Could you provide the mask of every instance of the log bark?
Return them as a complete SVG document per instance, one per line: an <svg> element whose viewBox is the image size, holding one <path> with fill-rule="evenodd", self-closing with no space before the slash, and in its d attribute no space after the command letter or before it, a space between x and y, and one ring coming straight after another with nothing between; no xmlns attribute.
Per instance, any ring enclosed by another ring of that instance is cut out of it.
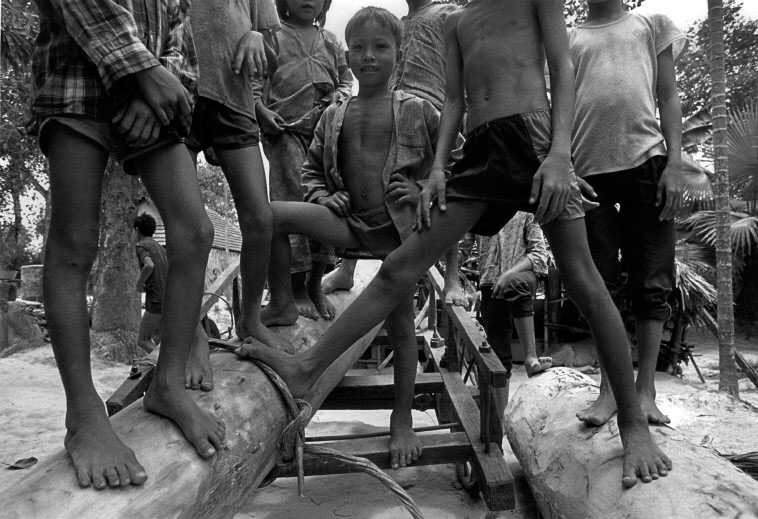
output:
<svg viewBox="0 0 758 519"><path fill-rule="evenodd" d="M605 426L598 428L586 427L577 420L575 413L584 408L597 396L597 385L592 379L572 369L557 368L530 379L516 391L506 411L506 435L525 472L542 515L545 519L641 518L654 517L672 519L758 517L758 483L729 462L707 449L693 444L668 427L650 427L653 438L673 462L673 469L668 476L648 484L639 483L631 489L623 490L621 485L622 449L615 417Z"/></svg>
<svg viewBox="0 0 758 519"><path fill-rule="evenodd" d="M274 466L281 432L290 421L282 398L264 373L252 362L240 360L232 353L213 353L211 360L214 371L215 389L208 393L192 392L200 405L214 412L226 422L227 447L208 461L202 460L170 421L145 411L141 399L114 416L113 423L118 435L134 450L150 477L144 486L100 491L78 488L68 455L63 450L41 463L15 485L0 493L1 515L9 519L23 519L32 517L153 519L186 518L210 519L232 517L246 494L255 489ZM314 387L309 400L315 410L369 345L379 329L379 325L357 342L325 372ZM313 321L301 318L291 327L279 328L294 344L297 351L309 348L328 326L326 320ZM330 296L339 313L344 310L376 273L379 262L364 260L356 271L355 286L351 292L341 291Z"/></svg>

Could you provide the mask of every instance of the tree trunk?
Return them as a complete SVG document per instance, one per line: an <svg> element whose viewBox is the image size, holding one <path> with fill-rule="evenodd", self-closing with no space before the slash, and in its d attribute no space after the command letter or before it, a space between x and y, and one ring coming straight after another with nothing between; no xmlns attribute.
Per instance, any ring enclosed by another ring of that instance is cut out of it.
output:
<svg viewBox="0 0 758 519"><path fill-rule="evenodd" d="M673 468L669 475L649 484L638 483L633 489L624 490L621 483L622 467L622 446L615 417L603 427L587 427L577 420L575 414L597 395L597 384L590 378L573 369L555 368L528 380L516 390L506 411L506 434L514 453L522 466L542 515L546 519L662 518L671 519L755 517L758 510L758 483L731 463L703 447L692 444L671 428L658 427L650 428L653 439L672 460Z"/></svg>
<svg viewBox="0 0 758 519"><path fill-rule="evenodd" d="M141 399L113 417L114 429L134 451L147 470L149 478L145 485L121 490L95 491L91 489L78 489L70 460L65 451L60 451L42 462L14 485L0 493L0 501L3 505L2 517L9 519L24 519L29 517L138 519L173 518L219 519L233 517L248 492L254 491L273 468L279 448L278 444L281 433L290 420L284 401L266 375L252 362L238 358L233 354L225 352L211 355L215 387L210 393L191 392L202 408L214 411L226 424L226 447L207 462L201 459L172 422L144 410ZM342 355L317 381L307 399L315 411L369 345L379 329L379 325ZM333 321L300 319L294 326L275 328L288 338L298 351L309 348ZM340 314L378 271L378 262L363 261L359 264L353 290L328 295Z"/></svg>
<svg viewBox="0 0 758 519"><path fill-rule="evenodd" d="M135 289L135 283L139 273L135 250L135 234L132 223L137 211L138 181L136 177L126 175L119 165L111 162L104 178L101 230L101 246L93 293L92 326L93 331L100 332L119 330L136 333L139 327L140 313L140 301L139 294Z"/></svg>
<svg viewBox="0 0 758 519"><path fill-rule="evenodd" d="M726 84L724 59L723 0L708 0L709 18L711 92L711 110L713 125L714 158L715 178L714 186L716 209L716 240L719 346L719 368L720 374L719 389L735 396L739 396L738 378L734 356L734 330L732 272L732 254L730 238L730 216L727 131Z"/></svg>

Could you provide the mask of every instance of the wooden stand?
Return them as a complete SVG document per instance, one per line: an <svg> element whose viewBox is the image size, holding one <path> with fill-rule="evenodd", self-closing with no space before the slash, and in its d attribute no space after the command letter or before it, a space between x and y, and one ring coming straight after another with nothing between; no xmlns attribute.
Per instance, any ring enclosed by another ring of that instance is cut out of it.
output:
<svg viewBox="0 0 758 519"><path fill-rule="evenodd" d="M572 369L554 368L529 380L515 392L508 407L506 426L507 436L525 472L543 517L548 518L584 519L654 517L672 519L758 517L758 483L729 462L705 448L694 445L667 427L650 427L653 438L673 462L673 469L668 476L648 484L639 483L631 489L622 490L622 447L615 418L601 428L586 427L574 415L596 397L597 385L592 379Z"/></svg>

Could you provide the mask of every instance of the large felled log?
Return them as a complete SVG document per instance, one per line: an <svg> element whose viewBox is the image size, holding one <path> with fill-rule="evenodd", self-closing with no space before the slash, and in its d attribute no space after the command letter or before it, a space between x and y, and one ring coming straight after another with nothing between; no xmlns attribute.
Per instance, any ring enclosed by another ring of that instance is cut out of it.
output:
<svg viewBox="0 0 758 519"><path fill-rule="evenodd" d="M216 353L211 357L216 387L210 393L192 392L202 408L212 410L226 422L228 446L208 461L202 460L170 421L145 411L141 399L113 417L114 427L124 442L132 448L150 477L144 486L99 491L78 488L68 455L63 451L42 462L20 481L0 494L0 516L10 519L45 518L121 518L138 519L199 518L206 519L231 517L246 493L255 490L275 464L280 434L289 421L284 401L267 377L254 363L238 359L233 353ZM378 331L379 326L349 349L318 381L309 400L316 410L370 343ZM299 350L310 347L326 328L327 322L301 318L296 325L280 329ZM359 262L354 289L349 292L339 292L330 298L340 313L351 302L378 270L378 262Z"/></svg>
<svg viewBox="0 0 758 519"><path fill-rule="evenodd" d="M615 417L602 428L590 428L579 422L575 415L597 396L597 385L592 379L572 369L557 368L530 379L516 391L506 411L506 431L508 439L525 472L543 517L588 519L597 518L737 518L758 517L758 483L722 458L702 447L693 444L668 427L650 427L654 440L671 459L674 467L668 476L648 484L639 483L631 489L621 489L622 449Z"/></svg>

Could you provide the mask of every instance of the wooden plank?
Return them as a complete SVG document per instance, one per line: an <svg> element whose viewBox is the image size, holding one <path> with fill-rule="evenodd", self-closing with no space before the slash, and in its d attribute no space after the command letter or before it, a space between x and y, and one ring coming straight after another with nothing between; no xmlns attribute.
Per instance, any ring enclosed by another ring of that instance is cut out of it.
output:
<svg viewBox="0 0 758 519"><path fill-rule="evenodd" d="M758 388L758 371L752 366L749 363L741 353L735 348L734 351L735 360L738 366L751 382Z"/></svg>
<svg viewBox="0 0 758 519"><path fill-rule="evenodd" d="M148 388L152 380L155 368L151 366L140 372L138 376L127 378L124 383L120 386L106 402L107 411L109 416L112 416L142 397Z"/></svg>
<svg viewBox="0 0 758 519"><path fill-rule="evenodd" d="M190 392L201 407L212 411L226 422L226 446L209 460L202 460L171 421L146 411L139 400L112 418L113 429L135 453L146 469L149 479L144 485L98 492L88 489L79 489L68 454L62 450L43 460L15 483L0 492L3 519L55 518L163 519L186 518L219 519L232 517L248 492L254 491L275 465L280 435L290 420L289 413L278 391L256 364L241 360L232 353L221 352L211 356L215 387L211 392ZM378 330L378 325L340 357L320 378L306 397L315 410L367 347ZM309 348L332 321L301 319L294 325L277 329L292 341L297 352ZM379 261L361 261L356 271L354 289L328 295L340 314L378 271Z"/></svg>
<svg viewBox="0 0 758 519"><path fill-rule="evenodd" d="M586 407L588 398L596 391L597 384L587 376L569 368L554 368L524 382L513 394L506 415L507 437L527 477L543 517L573 519L638 518L657 517L671 519L758 517L758 482L709 449L693 444L670 427L650 427L652 438L672 460L673 469L668 475L649 484L638 483L633 489L624 490L621 483L623 452L615 416L603 427L587 427L576 419L575 413Z"/></svg>
<svg viewBox="0 0 758 519"><path fill-rule="evenodd" d="M457 372L451 372L438 366L443 352L438 349L430 349L446 388L446 397L449 398L450 408L456 421L461 423L472 449L473 455L470 461L485 500L490 510L494 511L511 510L515 508L514 480L510 470L500 450L500 445L495 443L485 444L481 441L482 436L480 426L480 413L466 386ZM432 331L424 335L427 341L431 339Z"/></svg>
<svg viewBox="0 0 758 519"><path fill-rule="evenodd" d="M347 375L330 394L321 406L322 409L391 409L394 401L394 384L392 375L373 375ZM415 394L430 394L445 391L440 374L420 374L416 376Z"/></svg>
<svg viewBox="0 0 758 519"><path fill-rule="evenodd" d="M452 305L443 305L443 310L449 317L454 324L461 332L459 337L468 352L475 360L480 371L480 375L494 387L505 387L508 382L507 372L500 361L492 350L485 353L479 351L479 347L486 343L486 339L463 307ZM428 272L427 276L434 290L443 298L444 279L436 267L432 267Z"/></svg>
<svg viewBox="0 0 758 519"><path fill-rule="evenodd" d="M199 315L201 319L206 315L217 301L219 296L225 292L232 284L234 279L239 275L240 266L239 265L239 260L235 260L220 274L209 288L205 292L203 298Z"/></svg>
<svg viewBox="0 0 758 519"><path fill-rule="evenodd" d="M442 464L463 463L471 457L472 451L466 435L462 433L438 433L436 434L422 434L418 435L423 447L423 454L412 466L438 465ZM321 447L330 448L344 453L369 459L382 469L391 469L387 448L388 438L370 438L317 443ZM306 457L304 467L306 475L319 475L340 474L354 472L349 466L327 459L314 459ZM281 477L296 477L296 472L291 469L280 472Z"/></svg>

